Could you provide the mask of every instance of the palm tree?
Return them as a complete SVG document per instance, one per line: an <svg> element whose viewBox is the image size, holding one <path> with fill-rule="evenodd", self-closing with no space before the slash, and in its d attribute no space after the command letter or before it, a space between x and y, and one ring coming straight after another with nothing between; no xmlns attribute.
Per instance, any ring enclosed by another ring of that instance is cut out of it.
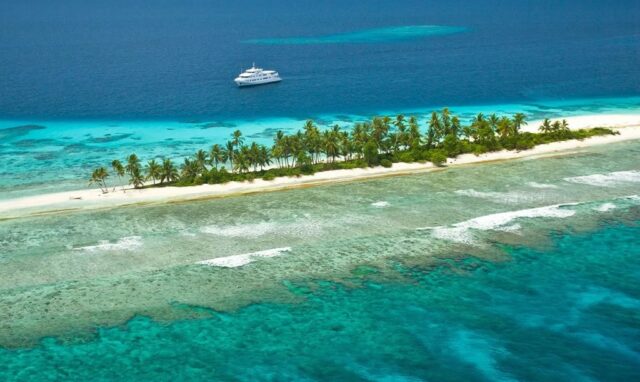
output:
<svg viewBox="0 0 640 382"><path fill-rule="evenodd" d="M117 159L112 161L111 166L113 170L116 174L118 177L119 183L121 184L121 188L123 192L125 191L124 186L123 184L122 186L122 178L125 174L125 169L121 162ZM115 185L114 187L114 192L115 190Z"/></svg>
<svg viewBox="0 0 640 382"><path fill-rule="evenodd" d="M139 188L137 187L143 183L141 182L136 182L142 178L140 171L140 161L135 153L130 155L127 159L127 164L125 168L128 173L129 173L130 177L130 183L134 185L134 188Z"/></svg>
<svg viewBox="0 0 640 382"><path fill-rule="evenodd" d="M331 162L335 162L335 158L339 155L340 148L338 138L339 140L339 135L335 131L325 131L324 136L324 148L327 158L331 157Z"/></svg>
<svg viewBox="0 0 640 382"><path fill-rule="evenodd" d="M217 171L218 167L218 163L224 161L222 160L223 156L223 151L221 148L219 144L214 144L211 149L209 155L210 163L214 165Z"/></svg>
<svg viewBox="0 0 640 382"><path fill-rule="evenodd" d="M157 163L155 159L151 159L147 164L147 179L152 179L154 185L156 183L156 179L160 179L162 176L162 167Z"/></svg>
<svg viewBox="0 0 640 382"><path fill-rule="evenodd" d="M509 118L502 116L504 117L500 118L497 124L496 130L500 136L503 139L508 137L514 130L511 120Z"/></svg>
<svg viewBox="0 0 640 382"><path fill-rule="evenodd" d="M225 163L227 159L230 163L231 168L233 169L234 156L235 150L233 141L228 141L226 144L225 154L226 158Z"/></svg>
<svg viewBox="0 0 640 382"><path fill-rule="evenodd" d="M199 167L197 162L188 158L185 158L182 166L181 173L182 177L188 179L192 181L199 175Z"/></svg>
<svg viewBox="0 0 640 382"><path fill-rule="evenodd" d="M377 117L374 117L372 124L373 130L372 137L376 143L377 147L381 146L381 143L384 137L387 133L389 128L388 121L385 124L385 119Z"/></svg>
<svg viewBox="0 0 640 382"><path fill-rule="evenodd" d="M460 121L458 117L457 116L453 116L451 120L451 134L453 134L456 138L461 134L462 130Z"/></svg>
<svg viewBox="0 0 640 382"><path fill-rule="evenodd" d="M527 125L526 119L526 115L522 113L516 113L513 117L513 122L514 134L518 134L522 126Z"/></svg>
<svg viewBox="0 0 640 382"><path fill-rule="evenodd" d="M433 148L433 144L438 142L441 135L442 127L440 121L436 112L432 112L431 117L429 124L429 129L427 133L427 144L426 142L427 149Z"/></svg>
<svg viewBox="0 0 640 382"><path fill-rule="evenodd" d="M420 143L421 136L417 119L414 115L409 118L409 125L408 142L408 146L412 149L419 147Z"/></svg>
<svg viewBox="0 0 640 382"><path fill-rule="evenodd" d="M250 165L248 159L245 152L240 151L242 152L237 153L236 158L235 165L234 169L241 173L248 170Z"/></svg>
<svg viewBox="0 0 640 382"><path fill-rule="evenodd" d="M109 175L105 167L101 167L94 169L94 170L89 181L89 185L94 184L98 184L103 194L108 192L108 188L106 184L106 179Z"/></svg>
<svg viewBox="0 0 640 382"><path fill-rule="evenodd" d="M140 166L140 161L136 154L134 153L127 158L127 164L125 168L127 172L130 172L135 168Z"/></svg>
<svg viewBox="0 0 640 382"><path fill-rule="evenodd" d="M178 172L176 168L170 159L166 158L163 161L161 169L161 179L160 183L162 184L166 181L168 182L172 182L178 179Z"/></svg>
<svg viewBox="0 0 640 382"><path fill-rule="evenodd" d="M232 142L235 147L239 147L244 143L244 139L242 136L242 132L239 130L235 130L232 134Z"/></svg>
<svg viewBox="0 0 640 382"><path fill-rule="evenodd" d="M498 131L497 130L497 127L500 120L498 116L494 113L490 115L488 119L489 125L494 132Z"/></svg>
<svg viewBox="0 0 640 382"><path fill-rule="evenodd" d="M203 150L201 149L196 152L195 157L194 159L197 166L198 172L198 174L201 174L207 171L206 165L207 161L207 153Z"/></svg>
<svg viewBox="0 0 640 382"><path fill-rule="evenodd" d="M451 133L452 123L451 116L450 112L448 108L444 108L441 113L442 129L442 135L445 136Z"/></svg>
<svg viewBox="0 0 640 382"><path fill-rule="evenodd" d="M140 188L144 183L144 178L141 173L139 165L138 167L134 167L131 173L131 177L130 182L133 184L134 188Z"/></svg>
<svg viewBox="0 0 640 382"><path fill-rule="evenodd" d="M569 131L569 126L567 121L565 120L567 119L563 119L561 122L561 130L567 132L565 131Z"/></svg>
<svg viewBox="0 0 640 382"><path fill-rule="evenodd" d="M321 150L322 144L320 135L319 131L312 120L307 120L304 127L304 137L303 141L306 149L309 153L313 163L316 161Z"/></svg>
<svg viewBox="0 0 640 382"><path fill-rule="evenodd" d="M544 134L549 133L551 133L553 130L550 120L547 118L546 117L543 121L543 122L539 128L539 131Z"/></svg>
<svg viewBox="0 0 640 382"><path fill-rule="evenodd" d="M349 138L349 134L346 132L344 132L340 134L340 152L344 160L348 160L350 159L354 149L354 146L352 142Z"/></svg>
<svg viewBox="0 0 640 382"><path fill-rule="evenodd" d="M402 147L406 148L407 145L406 126L404 122L405 117L401 113L395 117L397 118L393 124L396 127L397 133L395 137L397 141L394 144L395 147Z"/></svg>
<svg viewBox="0 0 640 382"><path fill-rule="evenodd" d="M252 166L254 170L254 172L257 171L257 166L259 165L260 157L260 149L256 142L253 142L248 150L246 150L248 155L247 155L249 162L250 166Z"/></svg>
<svg viewBox="0 0 640 382"><path fill-rule="evenodd" d="M262 145L261 144L259 155L259 164L261 168L261 170L265 167L271 165L271 156L269 150L266 146Z"/></svg>

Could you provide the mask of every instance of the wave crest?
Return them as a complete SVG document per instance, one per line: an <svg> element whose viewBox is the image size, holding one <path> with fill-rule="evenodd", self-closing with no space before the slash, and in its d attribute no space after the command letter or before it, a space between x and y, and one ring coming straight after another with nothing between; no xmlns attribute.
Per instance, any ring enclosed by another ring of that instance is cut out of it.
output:
<svg viewBox="0 0 640 382"><path fill-rule="evenodd" d="M259 258L267 258L279 256L286 252L290 251L292 247L284 247L280 248L277 248L244 254L221 257L200 261L195 264L203 265L230 268L240 267L250 263Z"/></svg>
<svg viewBox="0 0 640 382"><path fill-rule="evenodd" d="M513 231L519 229L519 225L511 224L514 220L524 218L542 218L546 217L561 218L571 217L575 214L574 210L563 208L563 207L575 204L559 204L549 206L491 214L470 219L450 226L429 227L418 229L421 230L430 230L435 238L466 244L472 244L474 241L472 230L482 230L480 231L492 230Z"/></svg>
<svg viewBox="0 0 640 382"><path fill-rule="evenodd" d="M142 246L143 242L142 237L138 236L131 236L125 237L119 239L115 242L111 242L107 240L102 240L96 245L73 248L73 250L80 251L88 252L105 251L132 251Z"/></svg>
<svg viewBox="0 0 640 382"><path fill-rule="evenodd" d="M600 187L613 187L627 183L640 183L640 171L630 170L632 171L620 171L603 174L594 174L585 176L581 176L565 178L564 180L573 183L582 184Z"/></svg>

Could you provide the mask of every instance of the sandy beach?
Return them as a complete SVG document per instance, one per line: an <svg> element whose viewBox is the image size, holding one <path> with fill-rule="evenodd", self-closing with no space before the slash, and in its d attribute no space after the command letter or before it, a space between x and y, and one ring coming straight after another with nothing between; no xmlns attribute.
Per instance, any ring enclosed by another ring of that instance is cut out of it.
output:
<svg viewBox="0 0 640 382"><path fill-rule="evenodd" d="M73 210L83 210L145 203L158 203L175 202L273 191L399 175L433 171L460 166L522 158L530 158L571 153L587 147L631 140L640 139L640 114L611 114L607 115L581 116L566 118L572 129L588 128L597 126L608 127L616 130L621 134L613 136L597 136L582 141L572 140L541 145L530 150L493 152L480 155L466 154L447 160L447 167L437 168L431 163L394 163L391 168L380 167L327 171L300 177L281 177L268 181L257 179L251 182L231 182L224 184L194 186L190 187L163 187L155 188L118 190L104 194L97 188L46 194L0 201L0 219L14 218L24 216ZM529 131L536 131L540 121L532 121L522 130Z"/></svg>

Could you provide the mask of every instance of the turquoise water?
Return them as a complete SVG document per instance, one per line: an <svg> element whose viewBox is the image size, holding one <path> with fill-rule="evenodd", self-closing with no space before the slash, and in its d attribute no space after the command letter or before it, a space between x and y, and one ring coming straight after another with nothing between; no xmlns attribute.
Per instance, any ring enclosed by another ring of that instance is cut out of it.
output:
<svg viewBox="0 0 640 382"><path fill-rule="evenodd" d="M322 36L306 37L268 38L246 40L245 43L271 45L293 45L316 44L368 43L386 42L401 41L460 33L467 31L464 27L429 25L413 25L411 26L402 26L371 29L339 34Z"/></svg>
<svg viewBox="0 0 640 382"><path fill-rule="evenodd" d="M0 346L0 376L7 380L116 380L120 379L313 380L637 380L640 349L638 231L640 219L640 142L630 142L590 148L569 155L456 168L438 172L232 198L54 214L0 221ZM208 266L199 262L232 257L246 262L238 267Z"/></svg>
<svg viewBox="0 0 640 382"><path fill-rule="evenodd" d="M637 288L640 277L640 210L636 208L623 224L615 220L601 222L593 232L579 234L557 233L552 235L552 244L543 250L520 246L503 247L509 259L499 263L470 259L439 261L435 268L397 267L403 281L392 283L368 281L373 268L353 273L352 287L320 280L313 280L314 289L288 287L304 299L298 304L256 303L232 313L222 313L203 308L185 307L203 312L206 318L161 324L144 317L134 318L121 327L98 330L96 338L86 343L63 344L49 338L33 349L0 351L0 377L4 380L163 380L312 381L316 380L367 381L478 381L637 380L640 376L640 294Z"/></svg>
<svg viewBox="0 0 640 382"><path fill-rule="evenodd" d="M640 380L640 142L631 142L579 150L567 155L456 168L430 173L230 198L7 218L0 216L0 381L206 380L235 381L623 381ZM0 200L84 187L90 169L135 152L144 160L169 156L178 162L195 151L225 141L236 128L250 141L269 144L277 130L296 131L311 117L324 129L335 124L346 127L376 115L416 115L424 129L430 111L447 106L465 122L477 113L526 113L530 120L602 113L639 113L640 107L639 1L625 0L507 2L500 0L398 1L298 0L187 2L0 1ZM239 90L231 79L253 62L279 71L284 80L273 85Z"/></svg>
<svg viewBox="0 0 640 382"><path fill-rule="evenodd" d="M199 149L207 150L215 143L224 144L235 129L242 130L247 142L255 142L271 145L277 131L282 130L290 134L303 127L304 119L280 118L207 120L201 119L179 121L169 120L0 120L0 158L5 165L0 170L0 199L59 191L79 189L87 187L87 174L97 166L108 166L113 158L123 159L133 151L145 161L155 158L170 157L178 163ZM601 98L539 101L525 104L519 103L467 106L443 105L432 108L397 109L380 110L370 114L326 114L311 116L321 128L328 128L336 124L347 129L355 122L369 119L375 115L395 115L399 113L417 116L424 131L431 111L447 106L464 121L468 121L479 112L511 115L517 112L525 112L531 122L539 119L605 113L623 114L640 112L640 97L619 98Z"/></svg>

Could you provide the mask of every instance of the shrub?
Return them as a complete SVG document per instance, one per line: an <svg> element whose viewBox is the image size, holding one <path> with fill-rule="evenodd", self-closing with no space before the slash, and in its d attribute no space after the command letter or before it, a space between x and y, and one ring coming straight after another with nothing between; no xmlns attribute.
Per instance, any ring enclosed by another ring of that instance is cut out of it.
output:
<svg viewBox="0 0 640 382"><path fill-rule="evenodd" d="M475 145L466 140L462 141L461 140L459 147L460 151L459 154L466 153L473 153L474 151Z"/></svg>
<svg viewBox="0 0 640 382"><path fill-rule="evenodd" d="M478 156L487 152L488 151L486 146L479 144L475 144L473 148L473 151L474 155Z"/></svg>
<svg viewBox="0 0 640 382"><path fill-rule="evenodd" d="M379 160L378 146L377 145L373 140L370 140L365 144L364 149L364 154L365 160L369 166L374 166L378 164Z"/></svg>
<svg viewBox="0 0 640 382"><path fill-rule="evenodd" d="M515 145L515 149L518 150L525 150L533 148L536 144L530 139L524 138L518 140Z"/></svg>
<svg viewBox="0 0 640 382"><path fill-rule="evenodd" d="M435 166L440 167L444 164L445 164L447 160L447 156L443 150L438 149L436 150L432 150L430 154L430 160Z"/></svg>
<svg viewBox="0 0 640 382"><path fill-rule="evenodd" d="M274 180L276 177L275 173L269 171L265 173L262 178L263 180L268 181Z"/></svg>
<svg viewBox="0 0 640 382"><path fill-rule="evenodd" d="M360 167L356 161L350 161L348 162L339 163L338 168L343 169L352 169Z"/></svg>
<svg viewBox="0 0 640 382"><path fill-rule="evenodd" d="M462 150L460 142L457 137L453 134L450 134L446 135L443 142L443 146L447 153L448 153L452 156L457 156Z"/></svg>
<svg viewBox="0 0 640 382"><path fill-rule="evenodd" d="M300 167L300 173L306 175L311 175L315 173L315 170L313 165L309 164L302 164Z"/></svg>
<svg viewBox="0 0 640 382"><path fill-rule="evenodd" d="M386 168L388 168L392 167L392 162L388 159L383 159L380 161L380 165Z"/></svg>
<svg viewBox="0 0 640 382"><path fill-rule="evenodd" d="M399 162L411 163L416 161L416 158L415 158L413 153L409 151L404 151L406 152L402 152L397 155L397 158Z"/></svg>

